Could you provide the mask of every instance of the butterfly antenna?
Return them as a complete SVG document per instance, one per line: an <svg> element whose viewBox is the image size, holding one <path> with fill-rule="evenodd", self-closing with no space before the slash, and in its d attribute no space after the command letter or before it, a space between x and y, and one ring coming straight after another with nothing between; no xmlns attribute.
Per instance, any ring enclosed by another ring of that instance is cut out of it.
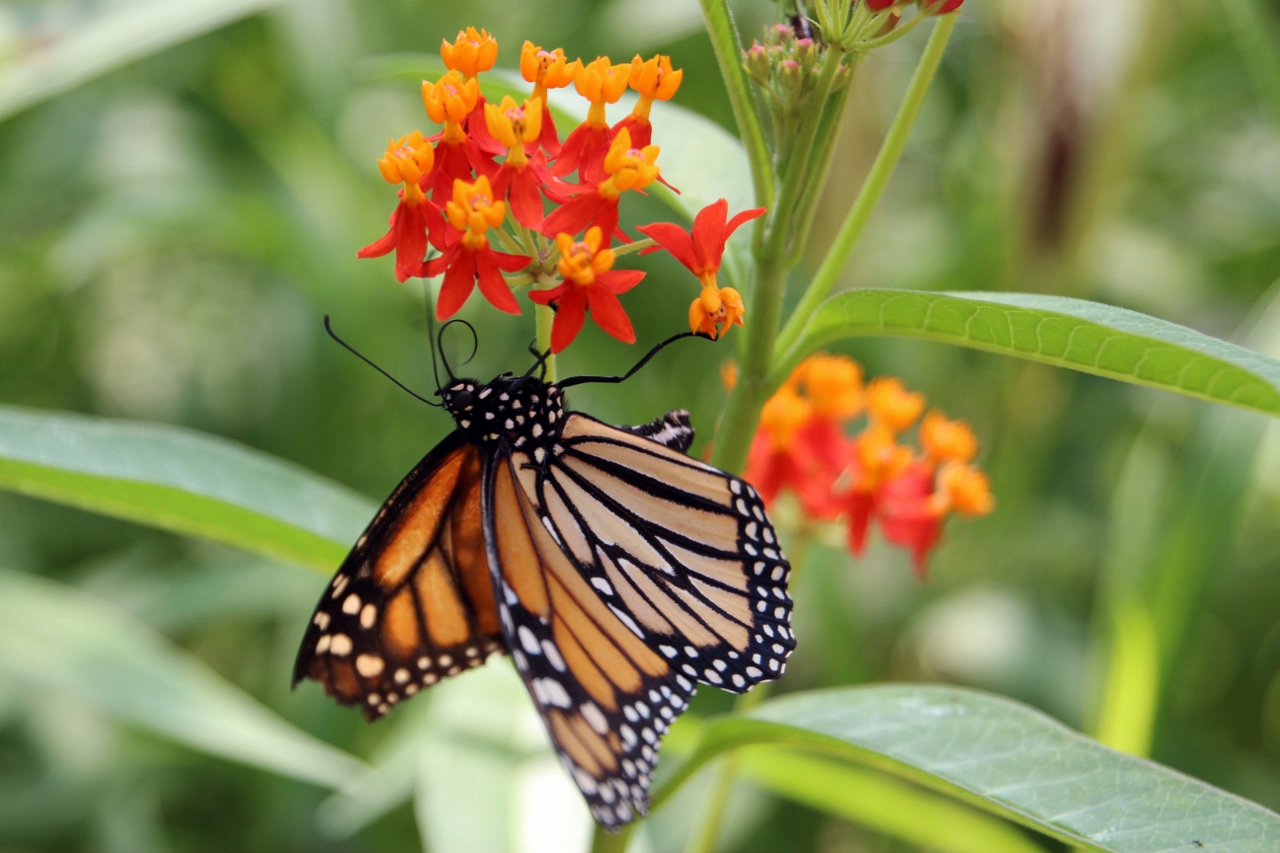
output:
<svg viewBox="0 0 1280 853"><path fill-rule="evenodd" d="M522 379L527 379L532 376L535 370L541 369L540 377L545 377L546 367L546 363L551 354L551 351L541 352L537 349L536 340L529 344L528 350L535 358L534 362L522 377Z"/></svg>
<svg viewBox="0 0 1280 853"><path fill-rule="evenodd" d="M614 384L624 382L637 372L665 347L681 339L694 337L712 340L709 336L699 332L685 332L673 336L657 344L627 372L620 376L587 375L572 377L557 383L558 387L563 388L586 383L605 383Z"/></svg>
<svg viewBox="0 0 1280 853"><path fill-rule="evenodd" d="M324 321L325 329L331 338L391 381L400 388L418 400L434 407L441 408L442 404L430 400L416 393L342 339L332 330L329 316L325 314Z"/></svg>
<svg viewBox="0 0 1280 853"><path fill-rule="evenodd" d="M478 335L474 327L467 321L460 319L455 319L447 322L442 325L437 337L437 344L440 351L440 356L451 381L457 380L444 353L443 337L448 328L453 325L460 323L470 331L473 342L473 352L460 364L464 365L470 362L478 352Z"/></svg>

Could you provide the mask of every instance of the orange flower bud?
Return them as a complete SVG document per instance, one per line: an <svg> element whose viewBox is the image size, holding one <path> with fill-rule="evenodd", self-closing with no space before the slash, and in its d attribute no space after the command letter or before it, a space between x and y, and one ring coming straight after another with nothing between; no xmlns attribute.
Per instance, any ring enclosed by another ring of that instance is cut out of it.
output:
<svg viewBox="0 0 1280 853"><path fill-rule="evenodd" d="M505 146L513 150L522 149L524 143L530 143L537 140L541 131L542 119L542 100L534 98L527 100L519 106L513 98L506 96L498 106L488 101L485 105L485 117L489 132Z"/></svg>
<svg viewBox="0 0 1280 853"><path fill-rule="evenodd" d="M564 279L580 286L593 285L597 276L611 270L617 257L611 249L601 247L603 240L601 229L595 225L586 231L583 240L575 243L572 235L564 233L557 234L556 244L561 256L556 268Z"/></svg>
<svg viewBox="0 0 1280 853"><path fill-rule="evenodd" d="M860 365L846 356L818 354L805 359L793 372L793 376L801 384L806 395L812 402L817 413L825 417L837 420L852 418L861 412L863 405L863 374Z"/></svg>
<svg viewBox="0 0 1280 853"><path fill-rule="evenodd" d="M631 148L631 137L627 128L622 128L612 141L604 161L604 169L610 177L597 188L601 195L614 200L623 190L643 190L658 177L660 170L655 161L660 151L658 146L650 145L638 150Z"/></svg>
<svg viewBox="0 0 1280 853"><path fill-rule="evenodd" d="M452 199L445 203L445 214L452 226L466 232L462 238L464 245L472 249L479 249L488 246L487 229L499 227L505 218L505 203L494 198L488 177L482 175L472 184L459 179L455 179Z"/></svg>
<svg viewBox="0 0 1280 853"><path fill-rule="evenodd" d="M424 80L420 88L425 108L432 121L446 125L446 137L450 125L459 126L475 107L479 97L479 89L478 82L474 77L465 79L457 70L449 70L436 84Z"/></svg>
<svg viewBox="0 0 1280 853"><path fill-rule="evenodd" d="M474 27L469 27L464 31L459 31L455 42L451 44L446 40L442 41L441 54L444 63L449 70L459 72L473 80L479 72L490 70L496 61L498 50L498 42L484 30L477 31Z"/></svg>
<svg viewBox="0 0 1280 853"><path fill-rule="evenodd" d="M939 410L929 411L921 423L919 431L919 439L921 446L929 457L936 462L951 460L967 462L976 457L979 449L978 441L968 424L960 420L948 420Z"/></svg>
<svg viewBox="0 0 1280 853"><path fill-rule="evenodd" d="M630 66L613 66L607 57L600 57L584 65L579 65L574 74L574 84L577 92L591 102L587 123L597 125L605 125L605 105L616 103L627 88L630 74Z"/></svg>
<svg viewBox="0 0 1280 853"><path fill-rule="evenodd" d="M676 94L682 80L683 70L673 70L669 56L657 55L648 60L643 60L637 54L630 63L629 84L643 99L667 101Z"/></svg>
<svg viewBox="0 0 1280 853"><path fill-rule="evenodd" d="M937 490L931 499L931 507L940 514L948 510L952 510L961 514L975 516L989 514L994 508L994 499L987 476L976 467L954 460L944 465L938 475Z"/></svg>
<svg viewBox="0 0 1280 853"><path fill-rule="evenodd" d="M377 161L381 173L386 181L393 184L399 183L412 184L416 189L418 181L426 174L430 172L434 164L434 152L431 145L418 130L389 142L386 154Z"/></svg>
<svg viewBox="0 0 1280 853"><path fill-rule="evenodd" d="M760 428L767 431L776 447L782 449L788 446L796 433L811 420L813 414L811 404L797 392L794 386L785 384L769 398L761 413Z"/></svg>
<svg viewBox="0 0 1280 853"><path fill-rule="evenodd" d="M711 286L703 288L699 296L690 304L689 319L691 331L705 334L717 340L732 325L744 326L745 308L740 293L731 287L721 288Z"/></svg>
<svg viewBox="0 0 1280 853"><path fill-rule="evenodd" d="M526 40L521 49L520 68L522 76L527 82L532 83L544 90L561 88L574 81L575 74L582 67L579 60L568 63L561 47L548 52Z"/></svg>
<svg viewBox="0 0 1280 853"><path fill-rule="evenodd" d="M886 425L873 423L860 434L855 441L856 452L859 465L855 488L861 491L873 491L886 481L898 475L910 465L913 455L910 449L897 444L894 430Z"/></svg>
<svg viewBox="0 0 1280 853"><path fill-rule="evenodd" d="M900 432L907 429L920 417L925 405L925 400L922 394L907 391L900 379L889 377L880 377L871 381L866 388L866 407L871 420L896 432Z"/></svg>

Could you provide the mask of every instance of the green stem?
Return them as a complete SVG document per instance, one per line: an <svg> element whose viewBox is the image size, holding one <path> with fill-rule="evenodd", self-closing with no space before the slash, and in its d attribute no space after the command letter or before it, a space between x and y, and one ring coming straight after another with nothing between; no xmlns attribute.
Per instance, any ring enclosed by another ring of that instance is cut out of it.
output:
<svg viewBox="0 0 1280 853"><path fill-rule="evenodd" d="M554 311L550 306L535 304L536 345L539 352L549 353L551 348L551 333L554 316ZM545 361L547 382L555 382L557 377L556 370L556 355L548 355ZM544 285L538 289L547 289Z"/></svg>
<svg viewBox="0 0 1280 853"><path fill-rule="evenodd" d="M921 23L928 16L918 12L911 20L898 26L893 30L885 35L858 42L854 45L854 49L863 53L888 44L905 36Z"/></svg>
<svg viewBox="0 0 1280 853"><path fill-rule="evenodd" d="M621 245L613 248L612 250L616 257L628 254L648 248L657 245L657 241L650 238L646 238Z"/></svg>
<svg viewBox="0 0 1280 853"><path fill-rule="evenodd" d="M910 132L918 115L956 22L956 13L939 17L911 80L902 103L868 175L833 244L810 285L777 341L777 352L784 353L795 345L810 317L832 290L845 264L882 194L899 160Z"/></svg>
<svg viewBox="0 0 1280 853"><path fill-rule="evenodd" d="M757 206L771 207L773 203L775 191L773 174L758 108L741 65L741 43L726 0L700 0L708 31L739 131L749 159Z"/></svg>

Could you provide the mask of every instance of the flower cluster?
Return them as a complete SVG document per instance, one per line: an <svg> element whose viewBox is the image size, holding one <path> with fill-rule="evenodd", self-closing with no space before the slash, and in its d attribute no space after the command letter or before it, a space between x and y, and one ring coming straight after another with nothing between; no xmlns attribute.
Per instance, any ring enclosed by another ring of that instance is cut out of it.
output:
<svg viewBox="0 0 1280 853"><path fill-rule="evenodd" d="M468 28L440 47L447 74L420 85L427 116L443 128L431 138L415 131L390 142L378 165L384 180L401 188L387 234L357 253L362 259L394 253L397 280L443 275L435 312L443 320L457 312L477 287L488 302L505 313L522 313L514 291L533 284L530 300L557 309L552 328L552 351L559 352L572 342L588 315L611 336L630 344L636 337L618 295L642 281L643 272L611 269L620 253L636 249L667 249L698 278L702 290L689 311L690 328L716 338L744 319L741 295L715 281L726 239L739 224L764 212L751 209L728 220L725 201L712 203L697 216L691 233L671 223L655 223L638 229L652 239L636 246L620 226L620 202L627 193L640 192L662 178L650 119L653 102L671 100L684 76L665 55L614 65L608 57L569 61L561 49L547 50L525 41L520 56L520 73L533 88L522 102L508 95L496 104L485 99L478 78L498 61L498 43L487 31ZM548 101L548 91L571 86L590 103L586 119L561 142ZM618 102L628 87L639 97L631 113L611 126L606 117L607 106Z"/></svg>
<svg viewBox="0 0 1280 853"><path fill-rule="evenodd" d="M908 391L897 378L881 377L864 384L862 368L847 357L818 354L803 361L766 404L750 453L746 475L769 506L784 489L795 494L805 514L813 519L845 522L851 552L862 554L872 522L877 523L886 541L912 551L917 572L923 576L928 555L939 540L944 520L952 513L971 516L988 514L995 506L986 475L972 464L980 448L969 426L936 410L927 413L924 395ZM852 438L846 434L846 426L861 418L863 426ZM914 427L918 449L902 442L903 436Z"/></svg>

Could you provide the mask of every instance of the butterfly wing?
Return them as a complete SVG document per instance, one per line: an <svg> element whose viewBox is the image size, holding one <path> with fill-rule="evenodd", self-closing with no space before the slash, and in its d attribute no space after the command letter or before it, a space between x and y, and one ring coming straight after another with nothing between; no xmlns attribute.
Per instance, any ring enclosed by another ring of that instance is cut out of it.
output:
<svg viewBox="0 0 1280 853"><path fill-rule="evenodd" d="M455 432L433 449L394 490L360 538L321 597L300 648L294 671L294 684L305 678L316 679L342 704L359 704L368 719L379 719L392 706L443 678L481 664L490 652L505 649L484 548L481 515L482 458L480 450Z"/></svg>
<svg viewBox="0 0 1280 853"><path fill-rule="evenodd" d="M749 485L632 430L611 427L576 413L569 415L560 440L541 461L519 451L500 454L484 484L486 540L507 643L563 761L600 823L613 828L645 812L659 737L687 705L699 681L740 692L757 682L779 677L794 643L789 627L790 600L784 587L789 569L757 497ZM665 434L656 421L652 434Z"/></svg>

